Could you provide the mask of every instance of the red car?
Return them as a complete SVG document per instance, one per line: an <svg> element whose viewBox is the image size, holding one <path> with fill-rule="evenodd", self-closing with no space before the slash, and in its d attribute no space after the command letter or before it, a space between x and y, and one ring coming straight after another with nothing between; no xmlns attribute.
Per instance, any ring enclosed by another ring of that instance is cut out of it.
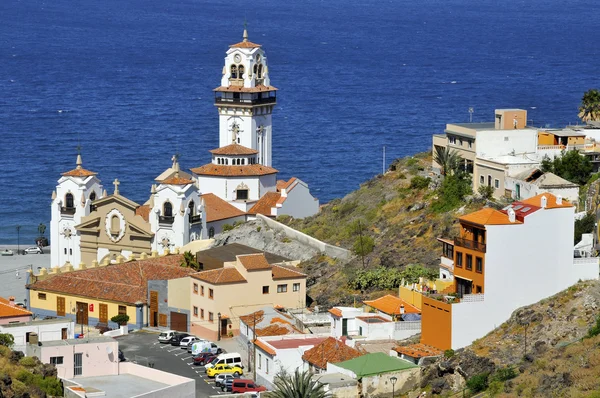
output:
<svg viewBox="0 0 600 398"><path fill-rule="evenodd" d="M247 379L233 379L231 393L259 392L266 391L266 388L263 386L258 386L254 381Z"/></svg>
<svg viewBox="0 0 600 398"><path fill-rule="evenodd" d="M202 366L210 362L215 358L218 356L209 352L204 352L202 353L201 353L195 357L193 357L193 361L194 365L200 365Z"/></svg>

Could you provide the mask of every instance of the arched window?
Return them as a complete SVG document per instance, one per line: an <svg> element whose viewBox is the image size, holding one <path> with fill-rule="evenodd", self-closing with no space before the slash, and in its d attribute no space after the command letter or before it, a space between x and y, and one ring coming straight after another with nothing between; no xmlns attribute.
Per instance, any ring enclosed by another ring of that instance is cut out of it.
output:
<svg viewBox="0 0 600 398"><path fill-rule="evenodd" d="M213 238L215 234L215 230L214 227L210 227L209 229L208 236L209 238Z"/></svg>
<svg viewBox="0 0 600 398"><path fill-rule="evenodd" d="M111 218L111 224L110 222L111 228L111 233L114 234L118 234L120 230L120 221L118 216L117 215L113 215Z"/></svg>
<svg viewBox="0 0 600 398"><path fill-rule="evenodd" d="M259 79L262 78L263 72L263 68L262 64L258 66L258 69L257 76Z"/></svg>
<svg viewBox="0 0 600 398"><path fill-rule="evenodd" d="M69 193L68 192L65 196L65 207L68 208L73 208L74 206L74 199L73 194Z"/></svg>
<svg viewBox="0 0 600 398"><path fill-rule="evenodd" d="M228 159L225 159L225 164L228 165L229 164Z"/></svg>
<svg viewBox="0 0 600 398"><path fill-rule="evenodd" d="M166 217L172 217L172 204L169 202L165 202L163 206L163 215Z"/></svg>
<svg viewBox="0 0 600 398"><path fill-rule="evenodd" d="M256 74L257 76L258 66L256 63L253 68L253 72L255 76Z"/></svg>
<svg viewBox="0 0 600 398"><path fill-rule="evenodd" d="M195 205L193 200L191 200L188 205L189 211L190 209L189 215L191 216L195 215Z"/></svg>
<svg viewBox="0 0 600 398"><path fill-rule="evenodd" d="M217 161L220 166L221 163L221 158L217 158Z"/></svg>
<svg viewBox="0 0 600 398"><path fill-rule="evenodd" d="M238 68L238 75L240 79L242 79L245 71L245 69L243 65L239 65Z"/></svg>
<svg viewBox="0 0 600 398"><path fill-rule="evenodd" d="M245 165L245 159L242 159L242 165Z"/></svg>
<svg viewBox="0 0 600 398"><path fill-rule="evenodd" d="M92 192L89 197L90 201L92 201L96 200L96 193L94 192Z"/></svg>
<svg viewBox="0 0 600 398"><path fill-rule="evenodd" d="M237 79L238 77L238 69L236 65L232 65L231 68L231 78L233 79Z"/></svg>

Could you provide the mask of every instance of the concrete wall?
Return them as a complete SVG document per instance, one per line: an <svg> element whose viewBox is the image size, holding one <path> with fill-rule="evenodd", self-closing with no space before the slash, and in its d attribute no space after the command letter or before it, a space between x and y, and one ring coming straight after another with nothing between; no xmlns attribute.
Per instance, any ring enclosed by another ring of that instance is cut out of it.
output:
<svg viewBox="0 0 600 398"><path fill-rule="evenodd" d="M548 189L541 189L535 184L507 176L505 180L505 189L512 191L511 199L517 200L516 195L516 185L519 184L520 188L520 199L524 200L542 193L548 192L554 195L559 195L573 204L577 204L579 200L579 187L568 188Z"/></svg>
<svg viewBox="0 0 600 398"><path fill-rule="evenodd" d="M376 375L365 376L360 380L362 383L362 396L367 397L392 397L392 385L390 381L390 377L396 377L397 381L394 387L395 393L399 395L404 394L418 386L420 382L420 375L421 369L418 367ZM327 373L341 373L356 379L357 377L354 372L331 363L327 363ZM355 396L357 395L355 391Z"/></svg>
<svg viewBox="0 0 600 398"><path fill-rule="evenodd" d="M170 387L140 395L138 397L154 398L171 397L192 398L196 396L195 391L195 380L173 374L142 366L129 362L120 362L118 368L118 374L131 374L142 378L149 379L162 383L170 385Z"/></svg>
<svg viewBox="0 0 600 398"><path fill-rule="evenodd" d="M351 257L351 252L340 247L327 244L316 239L292 228L260 214L257 214L257 218L264 222L268 227L286 234L289 238L298 240L298 241L311 247L331 257L347 260Z"/></svg>
<svg viewBox="0 0 600 398"><path fill-rule="evenodd" d="M492 157L506 155L513 152L518 154L525 153L536 153L538 144L538 137L537 130L533 129L512 129L508 130L485 130L477 131L476 135L477 149L477 157Z"/></svg>
<svg viewBox="0 0 600 398"><path fill-rule="evenodd" d="M5 325L16 322L27 322L31 320L31 315L21 315L23 316L18 316L4 317L0 318L0 326Z"/></svg>

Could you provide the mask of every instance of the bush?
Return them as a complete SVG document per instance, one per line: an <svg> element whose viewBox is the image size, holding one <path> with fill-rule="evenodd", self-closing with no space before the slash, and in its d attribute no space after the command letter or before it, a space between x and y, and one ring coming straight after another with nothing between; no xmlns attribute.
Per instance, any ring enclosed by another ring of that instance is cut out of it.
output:
<svg viewBox="0 0 600 398"><path fill-rule="evenodd" d="M580 219L575 221L574 234L574 244L578 244L581 239L582 234L587 233L592 233L594 229L595 225L595 215L591 212Z"/></svg>
<svg viewBox="0 0 600 398"><path fill-rule="evenodd" d="M20 359L19 362L22 366L29 367L34 367L37 365L37 361L32 357L24 357Z"/></svg>
<svg viewBox="0 0 600 398"><path fill-rule="evenodd" d="M595 325L591 327L588 331L587 336L589 338L596 336L600 334L600 316L598 316L596 320L596 321Z"/></svg>
<svg viewBox="0 0 600 398"><path fill-rule="evenodd" d="M504 368L499 368L496 372L493 378L495 380L503 382L514 378L518 375L517 374L514 368L509 366Z"/></svg>
<svg viewBox="0 0 600 398"><path fill-rule="evenodd" d="M256 231L259 232L261 231L261 226L257 226Z"/></svg>
<svg viewBox="0 0 600 398"><path fill-rule="evenodd" d="M427 177L417 176L416 176L411 179L410 186L410 188L415 189L424 189L428 187L431 181L431 179Z"/></svg>
<svg viewBox="0 0 600 398"><path fill-rule="evenodd" d="M493 195L494 191L494 189L492 186L484 185L480 185L478 189L478 192L481 197L485 199L491 199Z"/></svg>
<svg viewBox="0 0 600 398"><path fill-rule="evenodd" d="M438 191L438 195L439 199L432 204L432 208L434 212L441 213L449 211L454 209L461 205L464 197L472 193L470 177L464 173L458 173L451 175L447 175L444 179Z"/></svg>
<svg viewBox="0 0 600 398"><path fill-rule="evenodd" d="M356 255L363 256L368 254L372 252L374 248L374 241L372 237L368 236L360 236L356 238L353 247L353 251Z"/></svg>
<svg viewBox="0 0 600 398"><path fill-rule="evenodd" d="M488 386L488 379L489 373L482 373L473 376L467 380L466 385L472 393L475 393L486 390Z"/></svg>
<svg viewBox="0 0 600 398"><path fill-rule="evenodd" d="M444 357L447 358L451 358L455 355L455 351L453 349L449 349L444 351Z"/></svg>
<svg viewBox="0 0 600 398"><path fill-rule="evenodd" d="M503 391L504 387L504 383L500 381L497 380L490 382L487 392L491 398L499 394Z"/></svg>
<svg viewBox="0 0 600 398"><path fill-rule="evenodd" d="M128 322L130 318L128 315L124 314L119 314L117 315L112 317L111 320L111 321L123 326L127 325Z"/></svg>
<svg viewBox="0 0 600 398"><path fill-rule="evenodd" d="M235 227L230 224L224 224L222 227L222 231L225 232L229 231L235 229L233 228Z"/></svg>
<svg viewBox="0 0 600 398"><path fill-rule="evenodd" d="M14 345L14 338L12 334L4 333L0 333L0 345L5 346L10 348L11 347Z"/></svg>

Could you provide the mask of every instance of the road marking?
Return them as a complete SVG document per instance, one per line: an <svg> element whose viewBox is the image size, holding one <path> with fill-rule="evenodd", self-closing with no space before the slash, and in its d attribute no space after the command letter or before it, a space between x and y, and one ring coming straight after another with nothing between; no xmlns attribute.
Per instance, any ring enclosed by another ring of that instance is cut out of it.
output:
<svg viewBox="0 0 600 398"><path fill-rule="evenodd" d="M181 358L182 360L186 360L192 358L192 356L188 356L188 357Z"/></svg>
<svg viewBox="0 0 600 398"><path fill-rule="evenodd" d="M181 353L173 354L176 356L185 355L188 353L184 352L179 352Z"/></svg>
<svg viewBox="0 0 600 398"><path fill-rule="evenodd" d="M168 350L168 352L173 352L179 349L177 348L173 348L175 349Z"/></svg>
<svg viewBox="0 0 600 398"><path fill-rule="evenodd" d="M187 365L191 366L193 363L194 362L189 362L191 363L187 363Z"/></svg>

